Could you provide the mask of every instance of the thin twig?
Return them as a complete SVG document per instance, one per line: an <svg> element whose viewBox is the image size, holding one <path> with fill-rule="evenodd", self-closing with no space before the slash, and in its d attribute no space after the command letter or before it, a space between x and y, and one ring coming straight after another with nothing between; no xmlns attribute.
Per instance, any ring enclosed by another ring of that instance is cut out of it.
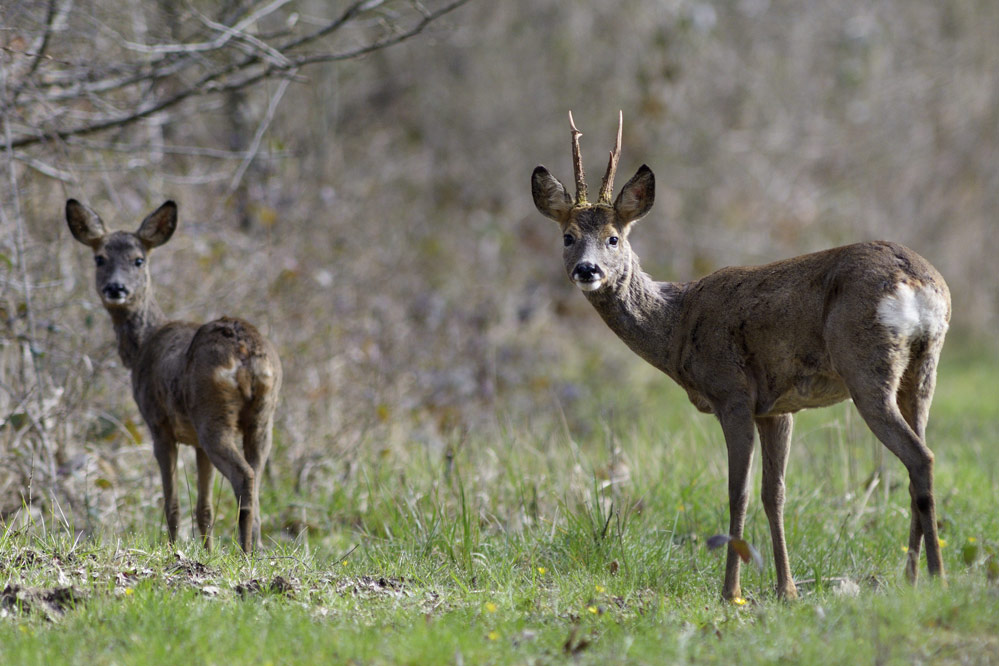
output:
<svg viewBox="0 0 999 666"><path fill-rule="evenodd" d="M244 160L249 153L245 150L235 151L199 146L192 146L161 144L126 144L98 141L92 141L77 137L69 137L66 142L69 145L95 150L124 153L152 152L228 160ZM283 152L274 154L279 157L289 157L291 152Z"/></svg>
<svg viewBox="0 0 999 666"><path fill-rule="evenodd" d="M395 36L376 41L371 44L342 52L326 54L317 54L292 58L292 64L297 67L324 62L333 62L357 58L375 51L390 47L406 41L422 33L428 25L442 16L456 9L470 1L471 0L457 0L433 12L424 15L419 22L404 32L396 34Z"/></svg>
<svg viewBox="0 0 999 666"><path fill-rule="evenodd" d="M269 5L263 8L235 26L230 27L207 18L201 15L198 16L209 28L223 32L226 37L234 37L251 45L263 52L267 60L279 66L285 66L289 64L288 59L280 51L261 40L247 33L246 29L260 18L274 11L291 0L276 0Z"/></svg>
<svg viewBox="0 0 999 666"><path fill-rule="evenodd" d="M246 152L246 155L234 174L226 193L216 205L216 212L213 216L217 215L219 206L224 205L239 187L246 172L259 150L264 136L273 119L279 105L293 77L297 74L297 70L291 70L288 78L284 78L271 98L264 116L255 133L250 146Z"/></svg>
<svg viewBox="0 0 999 666"><path fill-rule="evenodd" d="M216 39L202 42L147 45L125 40L121 42L127 49L147 54L168 54L181 53L186 54L219 50L234 38L245 39L265 51L273 52L279 60L284 57L268 45L245 33L246 29L258 20L287 4L292 0L276 0L233 26L227 26L221 23L214 21L199 13L198 18L208 27L220 33Z"/></svg>
<svg viewBox="0 0 999 666"><path fill-rule="evenodd" d="M75 185L78 181L74 175L67 171L22 154L23 155L14 155L13 158L30 168L50 178Z"/></svg>

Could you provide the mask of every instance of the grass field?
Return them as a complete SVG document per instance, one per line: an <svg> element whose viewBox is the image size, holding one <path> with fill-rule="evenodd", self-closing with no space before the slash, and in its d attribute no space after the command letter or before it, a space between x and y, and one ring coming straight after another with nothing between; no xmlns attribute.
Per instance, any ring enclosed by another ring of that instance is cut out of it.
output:
<svg viewBox="0 0 999 666"><path fill-rule="evenodd" d="M0 532L0 664L300 663L740 663L998 663L999 655L999 406L994 385L999 363L994 351L963 354L959 343L948 343L930 422L929 442L937 456L936 489L947 586L922 578L914 589L903 581L909 502L904 468L869 434L850 404L799 414L788 475L787 529L792 568L803 598L790 605L776 601L767 523L757 497L751 503L745 537L763 553L764 567L744 567L744 605L720 600L724 551L708 551L705 539L727 528L724 445L716 422L691 408L680 391L649 369L635 369L621 384L574 399L551 397L551 419L520 423L497 408L492 427L446 442L386 450L375 440L359 446L350 483L313 484L281 475L266 481L263 501L266 551L247 560L235 547L232 492L218 484L218 550L206 554L189 534L171 550L156 506L134 521L83 532L56 511L41 517L26 510Z"/></svg>

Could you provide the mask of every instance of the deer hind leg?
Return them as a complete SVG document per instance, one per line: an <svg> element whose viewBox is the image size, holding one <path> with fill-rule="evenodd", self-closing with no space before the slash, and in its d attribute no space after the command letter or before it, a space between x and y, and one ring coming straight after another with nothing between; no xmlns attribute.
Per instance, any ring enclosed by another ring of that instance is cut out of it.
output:
<svg viewBox="0 0 999 666"><path fill-rule="evenodd" d="M213 465L230 481L237 499L239 515L239 539L241 548L248 553L252 550L252 529L254 521L255 491L256 484L254 471L237 447L237 431L233 424L226 423L225 420L208 418L197 426L199 444Z"/></svg>
<svg viewBox="0 0 999 666"><path fill-rule="evenodd" d="M896 350L856 359L858 371L845 377L856 407L875 436L903 462L909 474L911 510L909 552L906 570L910 580L915 581L920 543L925 542L928 570L931 575L942 575L943 571L937 531L933 482L934 457L924 440L926 419L935 378L936 357L929 361L921 354L910 359L909 350Z"/></svg>
<svg viewBox="0 0 999 666"><path fill-rule="evenodd" d="M212 550L213 511L212 500L212 484L214 468L210 459L202 448L196 446L196 454L198 478L198 490L196 512L196 516L199 532L202 538L204 547L208 552Z"/></svg>
<svg viewBox="0 0 999 666"><path fill-rule="evenodd" d="M261 478L272 446L272 413L249 419L243 429L243 449L246 460L254 473L254 490L253 494L254 504L252 534L253 543L258 546L261 544L259 499Z"/></svg>
<svg viewBox="0 0 999 666"><path fill-rule="evenodd" d="M169 434L163 431L151 428L153 437L153 450L160 469L164 495L164 511L170 543L175 543L178 537L179 519L179 505L176 482L177 443Z"/></svg>
<svg viewBox="0 0 999 666"><path fill-rule="evenodd" d="M937 363L943 340L917 342L911 351L909 362L902 376L897 393L897 403L904 419L918 438L925 443L927 421L935 387ZM906 575L910 582L914 583L918 576L918 563L921 543L924 537L923 522L918 502L918 488L910 482L910 492L911 514ZM943 574L942 566L935 572L931 562L940 562L939 543L935 537L926 541L928 568L932 574L936 573Z"/></svg>
<svg viewBox="0 0 999 666"><path fill-rule="evenodd" d="M730 525L729 532L732 537L742 538L749 497L749 474L752 460L754 439L752 412L747 403L740 402L716 410L723 430L728 452L728 482L730 513ZM740 562L738 554L733 548L729 547L727 555L723 598L731 599L741 597L740 572Z"/></svg>
<svg viewBox="0 0 999 666"><path fill-rule="evenodd" d="M783 513L785 498L785 472L790 446L793 420L790 414L768 417L759 417L755 419L761 442L762 456L762 487L761 498L769 522L777 580L776 591L779 598L792 599L797 598L797 591L790 570L784 531Z"/></svg>

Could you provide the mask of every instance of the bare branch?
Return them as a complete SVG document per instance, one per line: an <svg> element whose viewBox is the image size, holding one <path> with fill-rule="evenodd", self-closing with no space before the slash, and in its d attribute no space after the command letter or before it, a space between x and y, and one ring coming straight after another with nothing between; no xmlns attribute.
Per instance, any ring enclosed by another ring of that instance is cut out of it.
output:
<svg viewBox="0 0 999 666"><path fill-rule="evenodd" d="M228 189L222 200L227 200L236 192L247 169L259 150L263 137L273 118L291 80L290 77L282 80L270 101L264 118L260 123L245 157L237 169L231 181ZM291 75L295 74L294 70Z"/></svg>
<svg viewBox="0 0 999 666"><path fill-rule="evenodd" d="M214 40L194 43L147 45L125 40L121 41L126 48L142 53L151 54L191 53L213 51L220 49L235 37L249 43L268 54L281 64L287 64L285 58L280 52L245 32L253 23L270 14L292 0L275 0L252 14L235 25L230 27L210 19L198 12L197 17L207 26L221 34Z"/></svg>
<svg viewBox="0 0 999 666"><path fill-rule="evenodd" d="M217 94L249 87L263 80L289 77L289 72L311 64L348 60L401 43L423 32L430 23L465 4L470 0L454 0L433 11L428 11L417 3L414 7L420 18L400 31L357 47L340 51L298 54L292 52L337 32L370 8L382 4L364 0L351 3L339 16L307 34L294 37L272 46L245 31L252 23L282 7L289 0L274 0L251 13L231 27L202 17L202 23L222 32L216 40L150 47L132 43L126 45L158 56L147 62L129 62L110 67L110 72L95 80L82 76L79 70L51 72L39 89L49 88L37 101L42 105L85 99L93 106L104 107L90 119L73 126L45 127L35 119L32 130L12 135L7 146L12 149L22 148L53 140L86 135L126 126L154 114L172 108L193 97ZM249 51L203 70L201 75L168 92L158 92L160 81L179 81L179 74L196 66L204 68L210 61L206 56L216 53L223 55L235 45ZM105 96L117 91L125 91L133 86L144 86L130 96L131 102ZM218 45L215 49L202 52L206 45ZM118 36L119 43L126 41Z"/></svg>
<svg viewBox="0 0 999 666"><path fill-rule="evenodd" d="M77 184L78 180L73 174L65 170L36 159L22 155L14 155L15 159L30 168L50 178L72 184Z"/></svg>
<svg viewBox="0 0 999 666"><path fill-rule="evenodd" d="M289 63L288 59L279 51L253 36L245 32L245 27L251 24L249 20L241 22L240 24L231 28L222 24L213 21L204 16L200 16L201 20L208 26L214 29L222 31L226 38L234 37L241 41L245 42L263 53L263 58L280 67L287 67ZM283 3L291 0L278 0Z"/></svg>
<svg viewBox="0 0 999 666"><path fill-rule="evenodd" d="M288 42L283 45L282 51L289 51L331 34L339 30L363 10L367 3L365 0L358 0L346 8L337 19L330 22L318 29L306 35Z"/></svg>
<svg viewBox="0 0 999 666"><path fill-rule="evenodd" d="M228 160L244 160L249 153L248 151L234 151L201 146L170 145L164 144L128 144L113 142L94 141L78 137L70 137L65 141L68 145L81 147L93 150L126 153L134 153L145 151L153 153L170 154ZM270 153L279 157L288 157L291 153L284 152Z"/></svg>
<svg viewBox="0 0 999 666"><path fill-rule="evenodd" d="M318 54L295 58L291 61L296 67L300 67L315 63L340 61L357 58L372 52L384 49L406 41L422 33L427 26L441 16L470 1L471 0L458 0L443 8L428 14L424 14L424 18L418 23L408 30L388 38L383 39L366 46L342 52L329 54Z"/></svg>
<svg viewBox="0 0 999 666"><path fill-rule="evenodd" d="M22 74L14 73L18 83L11 92L11 99L15 100L26 86L29 79L34 75L43 59L45 58L51 36L58 20L68 11L73 1L68 0L60 11L56 9L57 0L50 0L47 10L44 31L31 46L27 55L32 58L26 71Z"/></svg>

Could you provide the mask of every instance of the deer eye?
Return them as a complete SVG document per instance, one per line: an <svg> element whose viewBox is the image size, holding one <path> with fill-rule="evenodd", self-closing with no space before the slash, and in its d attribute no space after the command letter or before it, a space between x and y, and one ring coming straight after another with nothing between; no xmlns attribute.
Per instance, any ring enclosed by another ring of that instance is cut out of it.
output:
<svg viewBox="0 0 999 666"><path fill-rule="evenodd" d="M614 247L618 246L619 242L619 238L616 236L612 236L608 238L607 242L609 246Z"/></svg>
<svg viewBox="0 0 999 666"><path fill-rule="evenodd" d="M105 256L97 255L94 257L96 266L100 267L105 265L106 264L106 260Z"/></svg>
<svg viewBox="0 0 999 666"><path fill-rule="evenodd" d="M575 240L573 236L569 234L565 234L563 238L565 248L566 247L568 247L572 245L575 241Z"/></svg>
<svg viewBox="0 0 999 666"><path fill-rule="evenodd" d="M134 265L137 267L141 267L144 263L144 258L140 257L139 257L134 260Z"/></svg>

